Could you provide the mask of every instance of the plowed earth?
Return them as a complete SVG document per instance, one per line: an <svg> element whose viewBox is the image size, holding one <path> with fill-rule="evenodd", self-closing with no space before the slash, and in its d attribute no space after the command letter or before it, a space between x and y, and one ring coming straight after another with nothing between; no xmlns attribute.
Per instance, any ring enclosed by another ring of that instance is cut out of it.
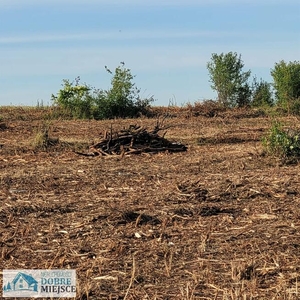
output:
<svg viewBox="0 0 300 300"><path fill-rule="evenodd" d="M233 115L210 118L204 117L177 117L164 120L170 126L164 138L188 145L188 151L179 153L137 154L121 157L85 157L75 154L77 150L83 151L101 139L101 134L111 126L116 130L135 124L152 129L156 119L115 120L111 121L74 121L54 120L50 121L50 135L59 139L58 143L45 149L37 149L32 143L39 129L46 122L25 112L22 119L7 115L2 111L4 125L0 129L0 269L77 269L77 299L299 299L300 260L300 169L298 164L289 165L283 164L278 160L264 154L261 141L271 124L271 118ZM297 119L286 118L285 122L294 128L298 124Z"/></svg>

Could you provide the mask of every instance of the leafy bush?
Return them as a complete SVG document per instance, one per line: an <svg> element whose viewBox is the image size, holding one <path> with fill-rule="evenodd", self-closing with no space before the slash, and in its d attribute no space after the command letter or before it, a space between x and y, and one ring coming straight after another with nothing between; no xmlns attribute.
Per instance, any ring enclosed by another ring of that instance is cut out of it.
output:
<svg viewBox="0 0 300 300"><path fill-rule="evenodd" d="M272 95L271 84L261 79L259 80L261 81L257 81L256 77L254 77L252 85L252 101L251 105L254 107L269 107L273 105L274 101Z"/></svg>
<svg viewBox="0 0 300 300"><path fill-rule="evenodd" d="M75 82L71 82L68 80L63 80L63 88L59 90L58 95L56 96L52 95L52 100L56 106L57 105L64 110L66 114L68 114L74 118L86 118L88 119L93 118L93 112L95 108L94 100L90 93L91 89L86 84L80 85L80 77L76 77Z"/></svg>
<svg viewBox="0 0 300 300"><path fill-rule="evenodd" d="M125 68L123 62L121 65L116 68L114 74L106 67L107 72L113 75L111 82L112 87L108 90L99 90L90 87L85 84L79 85L80 79L78 76L71 84L68 80L63 80L63 88L59 91L57 96L52 95L52 100L54 104L63 109L63 115L69 115L75 118L85 118L106 119L118 117L135 117L139 115L147 114L150 104L154 100L151 98L142 99L139 95L140 91L132 81L134 77L131 73L130 69Z"/></svg>
<svg viewBox="0 0 300 300"><path fill-rule="evenodd" d="M240 107L246 107L250 105L252 92L250 85L247 83L246 83L241 86L237 88L235 104L235 106Z"/></svg>
<svg viewBox="0 0 300 300"><path fill-rule="evenodd" d="M125 117L135 117L141 114L146 114L151 102L153 102L153 98L143 99L139 96L140 91L133 82L134 77L131 73L130 69L124 67L124 63L120 63L122 64L116 68L114 74L106 67L107 72L112 75L111 84L111 89L104 91L102 90L98 91L95 101L98 108L96 118L103 119L118 117L124 118Z"/></svg>
<svg viewBox="0 0 300 300"><path fill-rule="evenodd" d="M284 130L282 124L276 120L271 126L269 134L263 138L263 145L269 154L285 159L288 158L293 158L300 157L300 132L295 131L291 130Z"/></svg>

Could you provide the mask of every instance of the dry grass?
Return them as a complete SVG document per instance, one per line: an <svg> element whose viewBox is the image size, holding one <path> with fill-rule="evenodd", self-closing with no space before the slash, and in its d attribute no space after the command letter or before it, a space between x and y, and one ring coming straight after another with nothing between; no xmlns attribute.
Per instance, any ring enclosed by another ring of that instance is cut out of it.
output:
<svg viewBox="0 0 300 300"><path fill-rule="evenodd" d="M112 122L115 129L137 124L152 128L155 120L149 119L106 121L51 121L52 133L59 138L60 143L43 151L35 149L30 144L35 133L43 121L31 116L31 121L16 119L4 120L9 126L0 132L0 186L0 269L33 268L73 268L77 270L78 282L77 299L220 299L224 300L273 299L299 299L298 283L299 279L300 217L300 169L298 165L283 165L278 161L264 155L261 146L261 138L267 131L272 122L266 117L250 117L239 114L212 118L200 117L173 117L168 120L168 125L177 125L168 130L166 138L188 144L189 148L187 153L144 155L134 155L122 158L80 157L73 152L74 148L95 143ZM296 126L296 119L290 118L285 121Z"/></svg>

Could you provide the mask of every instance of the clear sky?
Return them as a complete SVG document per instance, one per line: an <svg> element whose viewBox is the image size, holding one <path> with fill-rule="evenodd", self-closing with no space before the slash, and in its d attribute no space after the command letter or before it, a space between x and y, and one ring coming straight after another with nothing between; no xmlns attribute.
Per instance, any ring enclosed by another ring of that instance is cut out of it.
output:
<svg viewBox="0 0 300 300"><path fill-rule="evenodd" d="M60 88L63 79L73 80L76 76L81 76L81 81L100 89L109 89L111 77L105 70L105 64L112 70L118 66L122 60L135 76L135 82L144 97L153 95L156 100L154 105L183 104L199 100L216 98L216 93L211 90L206 65L213 53L226 53L232 51L242 55L246 70L251 70L252 74L271 83L270 69L281 60L289 61L300 60L300 0L118 0L0 0L0 105L35 105L42 100L45 105L50 104L51 94L56 94Z"/></svg>

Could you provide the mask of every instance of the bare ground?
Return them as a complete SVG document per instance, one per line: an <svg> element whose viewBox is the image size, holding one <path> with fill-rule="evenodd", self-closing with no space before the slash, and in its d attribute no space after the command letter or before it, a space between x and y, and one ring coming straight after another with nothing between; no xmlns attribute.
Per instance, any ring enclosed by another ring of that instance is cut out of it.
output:
<svg viewBox="0 0 300 300"><path fill-rule="evenodd" d="M11 118L2 111L4 125L0 130L0 269L62 269L69 268L77 270L77 299L263 299L299 299L298 282L300 278L300 207L300 177L298 164L285 165L276 159L265 155L262 149L261 140L271 124L271 118L233 115L210 118L202 117L179 117L167 119L167 124L172 125L164 137L188 145L188 152L147 154L108 158L79 156L73 150L83 150L100 139L102 133L112 125L115 130L135 123L150 128L155 125L155 119L100 121L73 121L53 120L49 123L51 135L59 138L59 143L45 150L37 148L32 144L40 127L46 122L40 118L24 113L22 118ZM297 119L287 117L285 121L293 127L297 126Z"/></svg>

